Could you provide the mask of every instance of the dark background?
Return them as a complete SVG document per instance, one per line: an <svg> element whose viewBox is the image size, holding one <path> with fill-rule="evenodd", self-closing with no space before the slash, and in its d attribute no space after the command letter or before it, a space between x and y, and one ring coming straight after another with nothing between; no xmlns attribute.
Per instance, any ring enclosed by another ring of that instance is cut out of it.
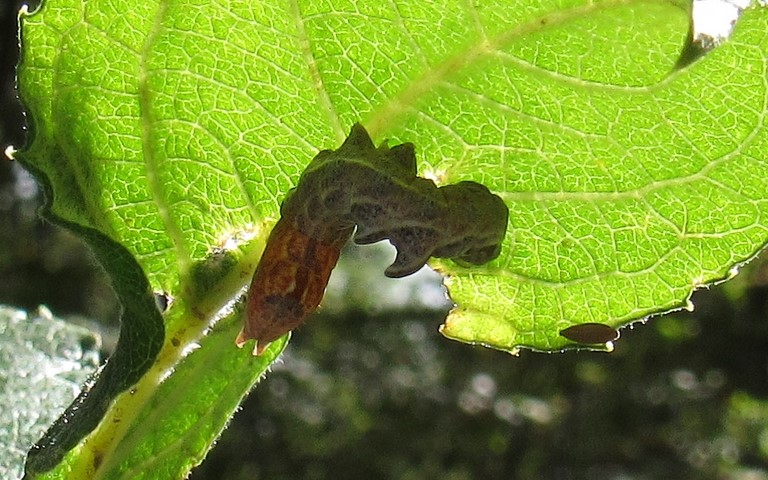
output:
<svg viewBox="0 0 768 480"><path fill-rule="evenodd" d="M349 305L345 312L332 318L315 317L296 334L283 360L251 395L206 461L192 474L193 479L439 478L452 480L481 478L558 479L768 479L768 325L766 321L766 269L759 258L731 283L694 294L695 311L655 318L645 325L624 329L613 353L540 354L524 351L519 357L445 340L435 331L445 313L443 304L430 308L415 304L390 311ZM31 310L44 303L58 316L96 319L104 333L114 332L119 311L105 277L81 242L67 233L38 220L35 213L42 200L33 180L14 162L0 159L0 303ZM14 90L14 68L17 58L15 15L20 1L2 3L0 34L0 149L11 143L20 149L25 140L24 118ZM378 295L375 280L348 295L357 299L363 289ZM356 250L347 253L353 265L363 254Z"/></svg>

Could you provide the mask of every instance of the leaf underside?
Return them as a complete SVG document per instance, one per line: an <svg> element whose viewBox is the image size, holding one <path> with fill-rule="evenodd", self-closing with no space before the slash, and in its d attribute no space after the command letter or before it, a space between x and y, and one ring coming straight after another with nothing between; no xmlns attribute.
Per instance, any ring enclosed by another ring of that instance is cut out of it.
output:
<svg viewBox="0 0 768 480"><path fill-rule="evenodd" d="M509 228L499 259L471 270L446 261L433 264L446 274L456 308L441 329L445 336L510 351L522 346L546 351L575 345L558 332L574 324L593 322L614 327L684 305L693 289L725 277L731 269L754 256L765 244L768 182L765 176L768 16L761 7L746 11L730 41L682 70L673 69L688 33L688 6L663 1L387 2L230 2L225 5L204 1L48 0L39 14L23 16L23 58L19 73L20 92L32 119L33 142L17 157L46 184L49 217L85 236L106 268L126 308L121 346L111 364L121 389L144 373L136 395L119 396L125 428L98 428L88 454L66 460L72 469L102 478L126 478L130 457L148 449L141 440L194 432L201 416L191 416L170 432L146 433L154 422L133 423L151 414L150 406L177 398L202 399L222 376L231 382L228 393L207 401L217 420L203 434L184 437L200 459L238 402L283 345L261 364L232 347L239 308L218 312L246 284L283 196L319 149L338 147L352 124L360 120L376 141L414 142L421 174L444 184L473 179L503 198L510 210ZM166 378L195 378L212 351L221 364L250 369L247 375L216 369L203 375L210 383L188 391ZM168 293L174 299L163 320L151 304L151 291ZM171 455L158 441L148 459ZM167 468L185 472L195 463L178 461ZM196 342L203 346L175 365ZM91 402L107 404L115 390ZM222 317L210 333L206 330L214 317Z"/></svg>

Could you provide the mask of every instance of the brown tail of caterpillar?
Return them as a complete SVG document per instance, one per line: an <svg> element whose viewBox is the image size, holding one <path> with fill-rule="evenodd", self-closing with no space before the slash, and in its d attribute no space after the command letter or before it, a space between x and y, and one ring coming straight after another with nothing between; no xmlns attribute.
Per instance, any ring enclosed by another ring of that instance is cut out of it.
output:
<svg viewBox="0 0 768 480"><path fill-rule="evenodd" d="M432 181L417 176L414 148L410 142L390 148L385 144L376 148L366 130L359 124L354 124L349 136L338 150L322 150L303 172L297 186L289 191L281 206L281 217L271 233L248 292L245 321L235 343L240 347L249 340L256 339L254 354L261 354L268 344L302 324L319 305L342 246L354 235L355 243L366 244L388 239L397 249L396 260L384 271L388 277L402 277L417 272L431 257L450 258L460 263L479 265L495 259L500 253L508 222L508 209L502 200L483 185L469 181L438 187Z"/></svg>

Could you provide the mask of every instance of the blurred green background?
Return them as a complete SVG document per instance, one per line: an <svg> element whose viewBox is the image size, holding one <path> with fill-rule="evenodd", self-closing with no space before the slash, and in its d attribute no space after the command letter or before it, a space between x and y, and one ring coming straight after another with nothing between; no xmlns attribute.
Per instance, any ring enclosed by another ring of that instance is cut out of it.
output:
<svg viewBox="0 0 768 480"><path fill-rule="evenodd" d="M333 278L322 312L296 332L286 353L246 402L205 462L191 475L193 480L266 478L271 479L480 479L768 479L768 267L763 259L755 260L734 281L693 295L695 310L651 319L647 324L624 329L613 353L581 352L546 354L524 351L519 357L448 341L436 331L450 304L444 298L439 276L426 271L405 280L384 279L383 270L393 253L383 247L349 248ZM44 303L56 314L98 330L104 338L105 356L116 337L119 309L106 279L80 241L63 231L39 221L35 213L42 199L33 179L12 161L0 160L0 303L32 310ZM15 97L13 68L17 60L16 13L21 1L4 1L0 15L0 147L24 145L23 115Z"/></svg>

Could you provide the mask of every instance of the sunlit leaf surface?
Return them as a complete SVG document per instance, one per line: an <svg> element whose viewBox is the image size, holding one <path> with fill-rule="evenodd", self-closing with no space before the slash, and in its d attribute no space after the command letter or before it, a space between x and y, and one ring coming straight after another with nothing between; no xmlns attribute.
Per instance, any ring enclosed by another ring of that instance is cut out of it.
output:
<svg viewBox="0 0 768 480"><path fill-rule="evenodd" d="M355 121L361 121L377 141L414 142L422 173L441 182L477 180L502 197L510 208L510 224L501 257L486 266L466 269L447 262L435 264L448 276L452 298L460 305L441 329L449 337L511 351L521 346L549 351L575 345L558 333L571 325L587 322L615 326L684 305L693 288L721 279L760 250L768 236L766 98L768 19L765 8L746 11L730 42L682 70L673 70L688 31L688 5L675 2L572 1L474 2L317 2L48 0L39 14L23 17L23 60L19 75L22 96L31 116L35 142L17 157L44 181L51 200L47 215L86 237L106 267L124 304L140 306L123 320L135 332L121 346L116 376L147 372L135 390L121 396L84 451L71 453L66 467L90 478L158 478L182 474L199 461L239 401L283 345L259 361L232 347L240 310L229 310L211 334L200 339L216 314L246 284L283 195L318 150L337 147ZM150 329L156 345L163 334L148 291L166 291L174 300L164 317L165 340L152 366L154 348L145 348L141 324ZM178 366L176 362L198 342L202 346ZM174 427L158 429L167 413ZM59 462L55 454L37 468ZM129 467L140 457L141 471Z"/></svg>

